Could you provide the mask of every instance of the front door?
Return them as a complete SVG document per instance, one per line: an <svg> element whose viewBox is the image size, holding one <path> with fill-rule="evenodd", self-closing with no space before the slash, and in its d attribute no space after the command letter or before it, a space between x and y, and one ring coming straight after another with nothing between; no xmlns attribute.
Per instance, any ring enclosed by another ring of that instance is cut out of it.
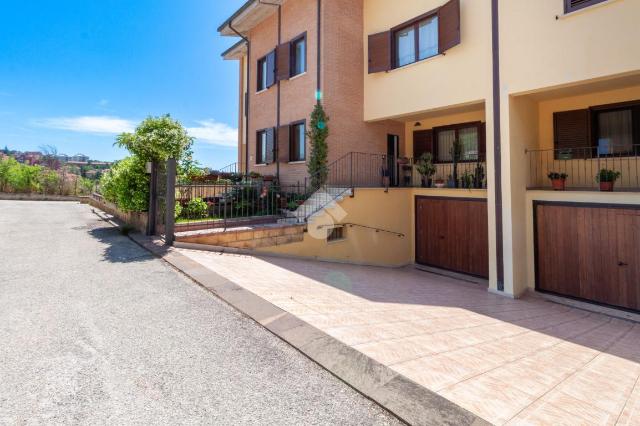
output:
<svg viewBox="0 0 640 426"><path fill-rule="evenodd" d="M395 135L388 134L387 147L387 168L389 175L389 181L390 186L399 186L399 170L397 161L399 154L399 136Z"/></svg>

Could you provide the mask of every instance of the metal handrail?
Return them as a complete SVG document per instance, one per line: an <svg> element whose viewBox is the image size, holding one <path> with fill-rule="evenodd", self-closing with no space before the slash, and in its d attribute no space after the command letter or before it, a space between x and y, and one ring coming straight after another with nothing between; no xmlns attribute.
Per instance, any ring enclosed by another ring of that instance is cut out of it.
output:
<svg viewBox="0 0 640 426"><path fill-rule="evenodd" d="M377 233L387 233L398 236L399 238L403 238L406 236L405 234L380 228L364 225L352 223L345 223L341 224L335 225L330 225L326 224L317 226L317 229L331 228L332 229L339 227L357 227L361 228L375 231Z"/></svg>

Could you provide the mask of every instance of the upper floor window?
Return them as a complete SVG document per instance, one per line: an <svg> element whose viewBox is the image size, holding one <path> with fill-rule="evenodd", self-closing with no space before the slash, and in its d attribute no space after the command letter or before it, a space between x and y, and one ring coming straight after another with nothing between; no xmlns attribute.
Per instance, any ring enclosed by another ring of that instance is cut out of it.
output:
<svg viewBox="0 0 640 426"><path fill-rule="evenodd" d="M443 54L447 51L460 43L460 0L452 0L437 8L387 31L370 35L368 39L368 63L369 73L383 72L429 58L439 54Z"/></svg>
<svg viewBox="0 0 640 426"><path fill-rule="evenodd" d="M304 161L306 152L306 128L304 120L303 122L295 123L291 125L290 130L291 131L290 146L289 161Z"/></svg>
<svg viewBox="0 0 640 426"><path fill-rule="evenodd" d="M257 132L256 143L256 164L269 164L273 163L274 159L274 148L275 128L268 128Z"/></svg>
<svg viewBox="0 0 640 426"><path fill-rule="evenodd" d="M411 24L408 26L395 31L395 65L398 67L404 66L434 56L438 54L438 16L435 15Z"/></svg>
<svg viewBox="0 0 640 426"><path fill-rule="evenodd" d="M595 4L603 2L608 0L564 0L565 8L565 13L568 13L591 6Z"/></svg>
<svg viewBox="0 0 640 426"><path fill-rule="evenodd" d="M274 50L262 58L259 59L257 63L257 91L261 91L267 89L275 84L275 64L276 54Z"/></svg>
<svg viewBox="0 0 640 426"><path fill-rule="evenodd" d="M301 36L301 37L291 42L291 77L304 73L306 70L306 36Z"/></svg>

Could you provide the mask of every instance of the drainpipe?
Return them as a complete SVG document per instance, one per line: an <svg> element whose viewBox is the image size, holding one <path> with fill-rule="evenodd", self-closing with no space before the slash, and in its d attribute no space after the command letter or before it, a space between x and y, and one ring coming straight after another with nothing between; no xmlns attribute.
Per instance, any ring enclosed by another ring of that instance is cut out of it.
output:
<svg viewBox="0 0 640 426"><path fill-rule="evenodd" d="M275 131L276 138L275 142L276 150L275 148L276 153L275 157L276 167L276 180L279 184L280 180L280 159L278 142L279 138L278 134L280 130L281 120L281 82L279 79L277 82L277 94L276 117L276 133ZM281 5L279 4L268 2L262 0L258 0L258 3L269 6L273 6L278 8L278 26L277 45L279 46L281 43L282 28L281 25Z"/></svg>
<svg viewBox="0 0 640 426"><path fill-rule="evenodd" d="M243 35L233 27L233 23L232 20L229 24L229 27L233 32L247 43L247 64L246 83L245 87L246 91L245 102L245 108L244 112L245 116L245 176L249 176L249 113L250 91L250 75L251 77L250 67L251 43L249 39Z"/></svg>

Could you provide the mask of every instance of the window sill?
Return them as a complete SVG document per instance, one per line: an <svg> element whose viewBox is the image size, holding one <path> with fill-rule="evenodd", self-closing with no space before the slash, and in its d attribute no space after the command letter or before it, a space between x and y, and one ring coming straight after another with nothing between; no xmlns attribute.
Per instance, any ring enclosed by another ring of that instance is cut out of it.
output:
<svg viewBox="0 0 640 426"><path fill-rule="evenodd" d="M306 160L302 160L298 161L291 161L286 164L294 165L301 164L306 164Z"/></svg>
<svg viewBox="0 0 640 426"><path fill-rule="evenodd" d="M269 91L270 87L263 89L256 92L255 94L258 95ZM271 87L273 87L272 85Z"/></svg>
<svg viewBox="0 0 640 426"><path fill-rule="evenodd" d="M345 238L343 238L332 240L328 240L325 242L329 245L336 244L344 242L348 241L347 240L346 236Z"/></svg>
<svg viewBox="0 0 640 426"><path fill-rule="evenodd" d="M258 167L265 167L269 165L265 163L258 163L260 164L256 164L253 166Z"/></svg>
<svg viewBox="0 0 640 426"><path fill-rule="evenodd" d="M606 0L606 1L588 6L586 7L569 12L563 13L559 15L556 15L556 20L561 20L569 18L580 14L589 11L602 7L618 1L620 0Z"/></svg>
<svg viewBox="0 0 640 426"><path fill-rule="evenodd" d="M390 73L392 72L410 68L421 64L429 62L435 59L446 55L443 53L439 53L437 54L429 57L412 63L397 67L391 69L386 73Z"/></svg>
<svg viewBox="0 0 640 426"><path fill-rule="evenodd" d="M293 81L301 77L306 75L307 73L307 71L305 71L301 73L294 76L289 79L289 81Z"/></svg>

